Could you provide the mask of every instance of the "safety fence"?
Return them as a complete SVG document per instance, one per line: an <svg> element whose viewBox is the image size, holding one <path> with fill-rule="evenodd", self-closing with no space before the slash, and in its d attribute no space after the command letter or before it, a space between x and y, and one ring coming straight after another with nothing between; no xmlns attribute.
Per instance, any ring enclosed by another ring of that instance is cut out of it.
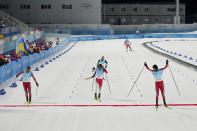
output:
<svg viewBox="0 0 197 131"><path fill-rule="evenodd" d="M132 25L118 25L100 24L31 24L30 26L34 28L44 29L44 32L51 33L65 33L73 35L115 35L132 34L136 34L159 33L175 33L188 32L192 32L197 30L197 24L176 24L178 25L172 24L152 24Z"/></svg>
<svg viewBox="0 0 197 131"><path fill-rule="evenodd" d="M47 58L52 56L57 53L63 49L71 42L72 42L72 39L68 38L60 44L47 50L43 50L43 51L39 53L35 53L31 55L22 57L22 58L17 61L14 61L9 63L5 65L0 67L0 84L4 83L5 82L10 79L10 78L23 70L28 66L32 66L41 61L42 61Z"/></svg>
<svg viewBox="0 0 197 131"><path fill-rule="evenodd" d="M197 34L141 34L139 35L133 34L129 35L100 35L86 36L72 37L74 40L79 41L85 41L98 40L113 39L134 39L149 38L197 38Z"/></svg>

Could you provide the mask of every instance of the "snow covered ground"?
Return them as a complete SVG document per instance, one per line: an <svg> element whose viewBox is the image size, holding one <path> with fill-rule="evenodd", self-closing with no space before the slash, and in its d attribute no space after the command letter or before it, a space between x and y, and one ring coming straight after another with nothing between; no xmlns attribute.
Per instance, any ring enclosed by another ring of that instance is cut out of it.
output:
<svg viewBox="0 0 197 131"><path fill-rule="evenodd" d="M158 41L154 42L150 43L147 44L148 46L160 52L164 53L173 57L181 60L194 65L197 66L197 51L196 53L197 45L197 39L195 38L191 39L192 38L188 39L176 39L178 40L172 39L166 39L164 40L162 39ZM152 45L154 45L161 48L157 48Z"/></svg>
<svg viewBox="0 0 197 131"><path fill-rule="evenodd" d="M37 107L1 107L3 105L23 105L25 101L24 92L21 81L17 81L18 88L6 88L7 94L3 96L0 96L0 127L2 131L46 131L103 131L137 131L176 131L192 131L197 129L197 106L172 106L172 110L160 106L157 112L153 106L144 106L116 107L110 106L106 107L102 106L82 107L67 107L62 105L139 105L151 105L155 104L155 96L154 79L152 75L148 70L144 69L129 97L127 97L128 93L137 77L139 73L143 68L145 61L151 68L154 63L161 67L165 66L166 57L155 53L144 47L142 43L162 39L134 39L132 42L132 52L126 52L123 42L125 40L107 40L95 41L79 42L67 53L43 68L38 72L33 72L40 85L38 88L38 93L36 96L36 86L32 80L32 105L41 105ZM169 58L169 64L175 78L181 96L179 96L170 72L168 67L164 72L164 79L166 98L168 104L197 104L197 74L195 69ZM91 69L95 66L98 60L103 55L108 62L108 78L112 93L110 94L106 80L103 84L102 95L102 102L100 103L93 99L94 93L92 90L92 79L88 80L83 79L92 75ZM46 105L60 105L57 107L50 107ZM163 104L160 95L159 103ZM183 48L183 52L187 50L187 48ZM195 50L193 47L191 50Z"/></svg>

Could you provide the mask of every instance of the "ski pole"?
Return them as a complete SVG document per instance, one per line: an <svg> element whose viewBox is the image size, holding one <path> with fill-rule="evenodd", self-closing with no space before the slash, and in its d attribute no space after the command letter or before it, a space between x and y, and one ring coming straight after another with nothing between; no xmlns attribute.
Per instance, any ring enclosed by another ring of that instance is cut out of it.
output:
<svg viewBox="0 0 197 131"><path fill-rule="evenodd" d="M170 65L169 68L170 72L175 84L177 91L180 97L180 93L177 85L175 79L171 70Z"/></svg>
<svg viewBox="0 0 197 131"><path fill-rule="evenodd" d="M139 78L143 70L144 70L144 65L138 76L131 89L130 90L128 95L126 96L128 97L133 89Z"/></svg>
<svg viewBox="0 0 197 131"><path fill-rule="evenodd" d="M94 82L94 76L93 78L92 86L92 90L93 92Z"/></svg>
<svg viewBox="0 0 197 131"><path fill-rule="evenodd" d="M37 97L38 86L36 88L36 95Z"/></svg>
<svg viewBox="0 0 197 131"><path fill-rule="evenodd" d="M106 74L106 78L109 89L111 95L111 90L108 80L107 76Z"/></svg>

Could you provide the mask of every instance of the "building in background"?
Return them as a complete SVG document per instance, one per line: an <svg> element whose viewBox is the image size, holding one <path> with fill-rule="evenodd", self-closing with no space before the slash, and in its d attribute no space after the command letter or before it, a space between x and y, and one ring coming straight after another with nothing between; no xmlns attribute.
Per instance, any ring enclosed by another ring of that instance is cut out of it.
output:
<svg viewBox="0 0 197 131"><path fill-rule="evenodd" d="M197 23L197 13L192 15L191 16L192 21L194 21L194 23Z"/></svg>
<svg viewBox="0 0 197 131"><path fill-rule="evenodd" d="M12 16L17 18L22 21L26 23L33 24L101 24L101 0L0 0L0 10L2 10L8 13Z"/></svg>
<svg viewBox="0 0 197 131"><path fill-rule="evenodd" d="M102 20L104 24L122 25L126 25L133 24L131 25L146 24L174 24L174 18L176 15L176 7L175 3L166 3L162 2L162 3L141 3L117 4L103 4L102 7ZM184 24L185 22L185 4L180 4L180 18L181 24Z"/></svg>
<svg viewBox="0 0 197 131"><path fill-rule="evenodd" d="M175 3L168 3L164 2L156 3L143 3L145 2L138 3L116 4L108 4L106 3L102 4L101 0L0 0L0 9L4 11L17 18L25 23L34 24L102 24L124 25L149 24L174 24L174 17L176 14L176 7ZM183 25L185 22L185 4L180 4L180 20Z"/></svg>

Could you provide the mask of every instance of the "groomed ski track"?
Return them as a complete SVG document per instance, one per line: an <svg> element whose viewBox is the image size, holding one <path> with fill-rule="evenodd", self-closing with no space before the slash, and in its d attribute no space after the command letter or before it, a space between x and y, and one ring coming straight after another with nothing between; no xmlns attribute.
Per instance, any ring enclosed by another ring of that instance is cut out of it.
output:
<svg viewBox="0 0 197 131"><path fill-rule="evenodd" d="M145 48L142 43L158 39L131 39L133 51L126 52L123 42L125 40L107 40L95 41L79 42L68 52L40 70L39 72L33 72L40 86L38 88L38 93L36 96L36 86L32 80L32 104L28 106L22 104L25 102L24 92L21 81L17 81L18 88L6 88L7 94L0 97L0 123L2 131L45 131L43 130L52 131L123 131L176 131L192 131L197 129L197 94L197 87L193 80L197 78L195 70L191 70L191 68L173 60L169 59L169 63L175 77L181 96L179 96L168 68L164 71L164 76L165 92L167 103L172 107L172 111L163 107L161 95L159 97L159 108L156 112L154 108L155 98L154 77L153 79L151 72L144 69L129 97L127 97L128 93L135 81L145 62L151 67L154 63L161 67L165 66L166 57L155 53ZM108 77L111 90L111 96L106 81L103 82L102 95L102 103L98 102L93 99L94 93L92 90L92 79L88 80L83 79L92 75L91 69L96 66L97 60L104 55L108 63Z"/></svg>

